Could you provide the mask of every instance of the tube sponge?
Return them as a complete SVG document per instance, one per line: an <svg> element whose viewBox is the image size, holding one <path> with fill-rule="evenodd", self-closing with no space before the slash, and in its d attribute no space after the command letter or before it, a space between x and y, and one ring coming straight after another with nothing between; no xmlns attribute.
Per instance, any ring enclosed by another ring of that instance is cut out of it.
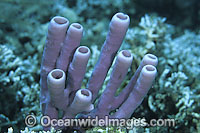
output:
<svg viewBox="0 0 200 133"><path fill-rule="evenodd" d="M105 41L102 47L100 56L98 61L96 65L88 84L87 83L87 88L92 92L93 96L93 102L96 98L99 90L100 90L108 71L112 63L117 52L121 45L129 26L130 20L129 16L123 13L116 13L112 18L112 19L109 26L109 31Z"/></svg>
<svg viewBox="0 0 200 133"><path fill-rule="evenodd" d="M42 106L42 110L44 114L45 107L48 99L48 93L47 80L47 76L49 72L55 68L55 64L60 51L62 45L64 40L69 23L68 19L67 19L63 17L57 16L53 18L52 19L49 24L47 37L46 42L44 49L42 61L41 66L41 72L40 77L41 77L40 81L41 87L40 98L40 102Z"/></svg>
<svg viewBox="0 0 200 133"><path fill-rule="evenodd" d="M157 72L156 67L158 60L156 56L151 54L145 55L134 75L124 89L120 92L118 96L114 95L125 78L132 63L133 59L133 55L127 50L123 50L117 53L121 45L129 26L130 20L128 15L121 13L116 13L112 18L109 27L109 31L105 41L101 49L101 53L92 73L92 74L86 88L82 90L81 85L84 78L88 61L91 53L89 48L85 46L79 46L83 33L83 27L77 23L72 23L67 31L69 21L65 18L57 16L52 19L49 25L47 39L42 59L41 74L41 101L43 114L48 115L52 118L58 119L58 112L60 109L63 113L62 118L76 118L74 117L83 118L89 116L93 118L96 116L103 118L107 116L115 118L130 118L134 111L141 103L151 86L155 78ZM107 74L114 60L116 53L117 55L113 69L110 76L110 80L108 82L104 91L98 100L97 106L94 108L93 102L94 103L98 95L99 90L101 89Z"/></svg>
<svg viewBox="0 0 200 133"><path fill-rule="evenodd" d="M64 93L65 85L66 77L64 71L60 69L55 69L53 70L48 74L47 79L47 83L49 91L50 96L50 100L53 106L54 106L58 108L64 109L65 108L64 103L65 102L59 102L62 101L64 98Z"/></svg>
<svg viewBox="0 0 200 133"><path fill-rule="evenodd" d="M72 114L76 114L75 115L81 112L89 112L94 109L94 105L91 102L92 98L92 94L89 90L85 89L81 89L77 91L73 101L70 107L70 109L72 112Z"/></svg>
<svg viewBox="0 0 200 133"><path fill-rule="evenodd" d="M157 72L156 68L152 65L145 65L142 69L135 85L128 97L124 102L119 108L118 111L111 117L118 118L129 118L133 113L136 108L140 105L147 93L150 87L151 87L154 80ZM131 105L131 108L128 107Z"/></svg>
<svg viewBox="0 0 200 133"><path fill-rule="evenodd" d="M81 25L77 23L72 23L69 28L67 32L67 34L63 43L62 49L61 50L59 58L58 56L56 67L60 69L61 69L66 72L68 68L68 66L71 60L72 60L72 56L77 47L81 44L80 43L83 33L83 29L82 25Z"/></svg>

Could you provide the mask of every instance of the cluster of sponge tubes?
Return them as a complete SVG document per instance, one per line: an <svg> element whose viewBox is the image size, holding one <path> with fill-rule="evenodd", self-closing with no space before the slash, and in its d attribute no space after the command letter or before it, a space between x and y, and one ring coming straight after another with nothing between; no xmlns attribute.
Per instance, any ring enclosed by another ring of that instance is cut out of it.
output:
<svg viewBox="0 0 200 133"><path fill-rule="evenodd" d="M101 118L108 116L111 118L130 118L137 106L140 105L143 99L146 95L154 80L157 72L156 67L158 60L156 56L151 54L145 55L137 70L126 87L122 90L118 96L115 96L116 91L120 86L125 77L132 62L133 58L132 54L127 50L123 50L118 53L110 78L105 90L100 97L96 107L93 104L97 97L99 90L101 89L107 74L126 34L130 20L128 15L121 13L116 13L111 20L109 27L109 31L101 50L101 53L92 73L91 77L85 89L80 88L85 74L87 65L90 54L90 49L85 46L79 46L83 33L83 27L77 23L72 23L68 29L69 22L66 18L58 16L54 17L51 21L48 28L48 34L43 55L41 69L41 92L40 99L43 115L48 115L49 117L58 119L58 110L64 111L63 118L74 118L79 114L80 117L85 117L89 116L93 117L97 116ZM117 109L119 109L111 114L109 113Z"/></svg>

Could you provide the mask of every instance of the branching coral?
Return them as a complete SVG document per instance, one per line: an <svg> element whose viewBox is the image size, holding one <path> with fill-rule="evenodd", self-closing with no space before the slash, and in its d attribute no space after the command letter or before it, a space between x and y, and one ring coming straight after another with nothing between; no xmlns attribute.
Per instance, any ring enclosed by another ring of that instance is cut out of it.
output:
<svg viewBox="0 0 200 133"><path fill-rule="evenodd" d="M176 37L177 33L176 29L172 25L166 24L164 18L156 17L153 15L145 15L141 20L139 24L140 27L135 27L129 30L127 36L126 41L130 46L134 54L133 56L137 58L136 62L140 62L141 57L148 52L151 52L159 57L159 63L157 67L159 71L158 73L158 77L148 99L144 105L142 105L146 107L148 105L150 109L148 112L152 112L150 118L168 118L172 118L176 119L176 127L167 127L166 129L187 130L189 132L196 130L195 127L198 128L198 121L199 117L198 113L197 113L200 107L198 101L200 89L199 84L200 83L199 78L199 63L200 65L199 56L199 48L200 42L199 33L189 32L191 31L185 31L183 35ZM144 114L139 117L145 116L149 118L149 113L141 112L143 108L136 110L136 115ZM136 69L138 63L132 66L133 69ZM164 131L164 128L158 128ZM188 123L193 123L192 126Z"/></svg>
<svg viewBox="0 0 200 133"><path fill-rule="evenodd" d="M0 45L0 65L1 63L0 70L0 92L1 92L0 96L2 99L6 99L5 101L0 103L0 113L1 111L0 118L0 130L6 128L4 127L12 126L15 130L19 130L24 125L20 124L24 121L24 116L28 113L26 112L31 112L37 114L40 107L36 104L39 104L39 100L37 100L37 96L39 95L39 83L35 82L35 77L34 77L39 71L37 68L37 61L33 61L33 59L29 58L23 61L20 57L16 56L10 48L5 45ZM36 55L35 57L32 58L36 58Z"/></svg>

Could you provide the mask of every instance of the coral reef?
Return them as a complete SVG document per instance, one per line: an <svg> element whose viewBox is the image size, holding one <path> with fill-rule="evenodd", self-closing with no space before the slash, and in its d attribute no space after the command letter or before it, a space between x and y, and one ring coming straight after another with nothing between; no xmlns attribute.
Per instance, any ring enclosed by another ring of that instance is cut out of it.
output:
<svg viewBox="0 0 200 133"><path fill-rule="evenodd" d="M199 116L198 112L199 106L198 100L199 96L199 71L200 69L198 67L200 62L198 58L199 44L200 44L199 37L199 33L195 34L194 32L185 31L183 35L173 38L173 35L177 34L175 28L171 25L165 23L165 18L162 18L153 16L145 15L141 20L139 24L140 27L136 27L130 30L129 30L126 41L130 44L135 54L134 55L136 59L140 59L145 53L150 51L159 57L158 72L158 77L156 81L156 84L150 93L147 103L151 112L152 111L153 115L149 118L158 118L157 116L161 116L159 118L174 118L176 121L176 126L172 130L178 130L182 128L188 132L199 129ZM137 117L142 114L138 109L139 114L136 113ZM142 116L148 117L148 114L143 114ZM164 126L161 130L165 131ZM191 125L195 125L195 127L190 127ZM132 68L135 69L135 64ZM136 63L136 67L138 66ZM154 129L151 130L154 131Z"/></svg>
<svg viewBox="0 0 200 133"><path fill-rule="evenodd" d="M100 46L103 42L106 35L107 27L110 17L115 13L121 11L127 13L133 21L131 21L130 26L125 39L120 49L130 49L133 54L134 62L127 74L128 76L122 84L120 88L125 87L141 61L143 56L147 53L152 53L159 57L158 74L154 85L140 106L134 112L133 117L140 118L144 117L149 120L152 118L175 118L177 123L175 127L155 127L133 128L132 132L176 132L200 132L199 112L200 108L199 100L200 96L199 65L199 47L200 43L199 38L200 35L199 30L199 4L198 0L185 1L181 0L157 1L153 0L133 1L127 0L114 2L110 0L102 2L98 0L94 1L70 0L66 2L58 0L53 1L37 0L32 1L18 0L2 0L0 3L1 12L0 27L0 80L0 132L7 132L9 127L9 132L20 132L20 130L25 130L22 132L28 132L42 130L42 128L25 128L24 119L26 114L34 114L39 118L41 114L39 107L39 72L43 48L45 41L45 34L47 30L48 23L53 16L59 15L67 18L72 22L78 22L82 24L86 30L83 34L84 38L81 44L91 47L91 56L88 62L87 72L83 81L81 88L86 88L86 85L92 73L92 70L97 61L100 54ZM104 132L112 130L117 130L122 132L128 130L117 128L101 128L97 127L89 130ZM109 76L106 76L104 85L97 98L99 98L109 81ZM112 69L107 74L111 75Z"/></svg>
<svg viewBox="0 0 200 133"><path fill-rule="evenodd" d="M0 60L1 65L0 70L1 74L0 87L1 94L0 95L1 99L6 99L5 102L1 102L0 107L1 112L4 112L0 117L1 124L0 125L2 127L12 126L16 129L15 130L19 129L24 126L26 126L24 124L20 124L19 125L20 121L24 121L24 118L27 114L32 113L36 114L40 114L42 113L38 112L39 109L39 105L38 107L39 102L38 98L39 92L38 93L39 86L38 79L36 75L39 74L38 66L37 55L31 58L30 56L26 59L23 60L19 57L15 55L11 49L6 46L8 45L0 45L0 51L1 55Z"/></svg>

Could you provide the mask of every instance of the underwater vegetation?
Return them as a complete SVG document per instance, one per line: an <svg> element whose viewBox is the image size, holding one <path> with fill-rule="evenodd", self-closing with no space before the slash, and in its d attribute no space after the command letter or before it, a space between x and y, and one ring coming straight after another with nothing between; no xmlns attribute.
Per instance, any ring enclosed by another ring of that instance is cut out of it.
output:
<svg viewBox="0 0 200 133"><path fill-rule="evenodd" d="M122 84L121 88L125 87L136 70L145 54L151 53L157 56L159 61L157 68L158 72L153 86L149 91L143 102L135 111L131 117L153 119L165 118L174 118L176 121L175 127L133 127L132 132L200 132L200 70L200 33L198 24L200 17L199 4L198 0L193 0L185 2L184 0L171 0L167 1L161 0L156 1L152 0L133 1L127 0L123 1L119 0L115 2L111 1L90 0L86 1L76 0L63 1L55 0L56 1L37 0L33 1L17 0L2 0L0 3L0 97L0 132L26 132L43 130L39 124L35 127L31 128L27 128L24 122L25 116L29 114L34 114L38 120L41 116L41 112L39 100L40 90L39 79L40 81L40 68L43 49L45 43L47 27L51 18L58 15L68 18L70 22L78 22L82 24L84 28L83 39L80 45L85 45L89 47L91 51L91 56L89 60L85 77L81 88L85 88L94 67L100 54L100 48L106 36L109 22L111 17L117 12L123 12L129 15L131 19L130 25L123 43L120 49L130 49L133 54L133 62L125 80ZM128 130L124 128L117 128L108 127L102 128L96 127L88 131L93 131L106 132L110 131L127 132ZM111 71L109 71L102 88L101 93L105 89L108 82Z"/></svg>

